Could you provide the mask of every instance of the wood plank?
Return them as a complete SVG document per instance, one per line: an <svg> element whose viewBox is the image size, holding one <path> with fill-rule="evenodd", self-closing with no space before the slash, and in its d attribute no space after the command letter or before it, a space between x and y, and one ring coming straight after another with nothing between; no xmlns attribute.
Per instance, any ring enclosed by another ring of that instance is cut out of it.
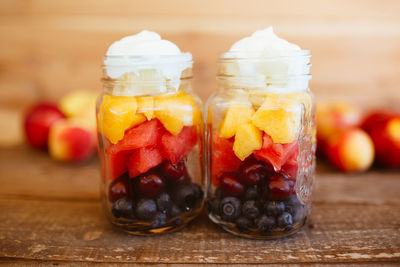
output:
<svg viewBox="0 0 400 267"><path fill-rule="evenodd" d="M120 0L112 4L89 1L53 1L45 0L29 2L19 1L1 1L0 33L5 41L0 44L0 104L15 107L25 106L34 100L43 99L56 100L67 91L77 88L101 89L101 58L109 44L124 35L147 28L159 31L164 37L177 43L183 50L192 52L195 60L195 88L204 101L215 88L215 61L219 53L228 49L233 42L268 24L275 25L279 35L312 51L313 73L311 88L319 95L361 98L367 95L386 100L398 95L399 73L400 20L398 16L399 1L386 1L384 5L377 0L324 2L308 0L300 7L291 1L274 2L274 8L265 8L269 4L259 0L248 3L204 1L200 4L194 1L183 4L179 1L170 1L168 5L155 1L139 1L132 5L130 1ZM133 7L121 9L121 5Z"/></svg>
<svg viewBox="0 0 400 267"><path fill-rule="evenodd" d="M0 195L17 196L28 198L51 199L83 199L88 200L99 199L100 179L100 170L97 164L97 159L95 158L86 163L78 164L67 164L59 163L51 159L47 153L31 149L27 146L23 146L0 149L0 182L2 186L0 188Z"/></svg>
<svg viewBox="0 0 400 267"><path fill-rule="evenodd" d="M383 19L398 19L399 2L395 0L387 0L383 5L381 1L375 0L354 0L350 1L342 0L326 2L322 2L317 0L308 0L302 1L302 5L297 5L297 1L293 0L274 1L254 0L243 2L239 0L223 1L204 1L200 2L193 0L183 2L178 0L170 0L167 5L163 0L143 0L134 2L127 0L118 0L111 3L93 0L77 1L60 0L56 2L49 0L37 0L33 2L29 2L22 0L3 0L1 3L1 15L25 15L36 14L40 15L59 14L70 14L77 15L81 14L96 15L139 16L141 15L154 16L203 17L212 17L219 16L226 17L245 18L260 17L264 19L271 19L283 17L287 19L313 19L317 18L326 19L342 18L361 19L368 19L372 18Z"/></svg>
<svg viewBox="0 0 400 267"><path fill-rule="evenodd" d="M149 266L149 263L121 263L99 262L86 262L59 261L51 260L53 261L35 260L20 260L8 259L2 258L4 259L0 259L0 266L7 266L11 267L18 266L41 266L39 267L48 266L66 266L70 267L103 266L111 267L138 266ZM309 266L311 265L316 267L321 266L332 266L332 263L304 264L281 264L251 264L252 267L259 267L263 266L276 267L304 266ZM334 266L342 266L353 267L358 266L369 267L382 266L382 263L377 262L373 263L369 262L370 263L335 263ZM226 264L200 263L190 264L185 263L184 266L193 267L201 265L207 264L207 266L220 267L225 267L228 265ZM178 264L158 263L156 264L151 264L151 266L158 267L171 266L175 266ZM385 261L384 266L398 266L398 263L394 262L389 262ZM229 264L229 266L242 266L242 264Z"/></svg>
<svg viewBox="0 0 400 267"><path fill-rule="evenodd" d="M100 203L91 201L47 201L35 200L27 201L19 199L0 198L0 218L0 257L27 259L102 262L175 263L234 263L239 264L282 263L355 262L400 261L400 233L398 229L400 222L400 206L386 205L334 204L315 203L310 223L297 234L292 237L274 241L261 241L239 238L224 232L208 220L204 215L185 229L177 233L153 237L137 237L128 235L112 227L106 220L101 209Z"/></svg>

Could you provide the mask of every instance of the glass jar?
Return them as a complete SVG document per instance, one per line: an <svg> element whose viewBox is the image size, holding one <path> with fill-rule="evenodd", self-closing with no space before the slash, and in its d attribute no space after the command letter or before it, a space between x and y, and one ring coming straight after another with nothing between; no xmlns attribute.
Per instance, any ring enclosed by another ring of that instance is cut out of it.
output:
<svg viewBox="0 0 400 267"><path fill-rule="evenodd" d="M315 110L313 96L308 87L310 54L307 50L285 56L261 58L251 57L234 58L228 53L223 54L218 61L219 68L217 78L219 84L218 91L207 101L207 129L206 133L208 170L206 175L207 185L207 208L210 219L227 231L236 235L252 238L269 239L281 238L295 233L304 225L306 218L310 213L316 143L315 134Z"/></svg>
<svg viewBox="0 0 400 267"><path fill-rule="evenodd" d="M170 232L180 229L197 216L202 208L204 196L203 179L203 125L200 99L191 92L192 67L192 62L177 56L159 56L157 65L145 64L152 61L146 57L133 56L131 57L106 57L103 76L104 92L98 99L97 108L97 118L99 142L99 155L102 165L102 180L101 189L103 205L108 217L113 224L132 234L143 235L151 235ZM184 64L188 66L177 79L165 78L160 70L153 67L169 70L177 64ZM115 79L108 76L106 68L111 65L116 70L132 70Z"/></svg>

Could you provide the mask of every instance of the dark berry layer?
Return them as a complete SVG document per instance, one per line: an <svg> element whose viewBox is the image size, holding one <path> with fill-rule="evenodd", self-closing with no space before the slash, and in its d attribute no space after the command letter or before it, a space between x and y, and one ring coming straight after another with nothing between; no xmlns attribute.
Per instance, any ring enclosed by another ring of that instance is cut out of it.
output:
<svg viewBox="0 0 400 267"><path fill-rule="evenodd" d="M187 172L183 161L173 164L165 160L161 165L146 172L134 178L129 178L127 172L112 182L109 187L108 199L111 203L111 209L112 215L116 218L124 218L149 223L149 228L158 228L163 227L169 224L179 225L183 222L179 216L185 213L201 207L201 205L204 193L200 186L192 182L190 177Z"/></svg>
<svg viewBox="0 0 400 267"><path fill-rule="evenodd" d="M300 203L296 196L295 179L284 174L276 172L264 162L249 158L244 161L237 172L230 172L222 173L218 179L218 185L214 192L213 196L208 199L207 206L209 213L219 220L227 222L236 227L236 231L246 234L252 235L273 236L280 232L290 232L297 223L301 223L304 219L306 215L306 207Z"/></svg>

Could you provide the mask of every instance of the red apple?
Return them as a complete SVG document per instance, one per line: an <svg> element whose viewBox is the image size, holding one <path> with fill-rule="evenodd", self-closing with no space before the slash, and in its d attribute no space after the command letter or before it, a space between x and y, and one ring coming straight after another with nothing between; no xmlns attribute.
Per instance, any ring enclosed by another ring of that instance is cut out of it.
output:
<svg viewBox="0 0 400 267"><path fill-rule="evenodd" d="M68 162L77 162L86 160L94 155L96 148L96 138L92 130L88 128L84 123L77 121L64 119L59 121L52 125L50 129L48 146L51 157L59 161Z"/></svg>
<svg viewBox="0 0 400 267"><path fill-rule="evenodd" d="M43 149L47 147L48 141L49 130L52 124L61 119L65 118L64 114L54 105L45 103L41 103L35 105L29 109L27 113L26 113L24 125L25 130L26 138L29 144L33 147L39 149Z"/></svg>
<svg viewBox="0 0 400 267"><path fill-rule="evenodd" d="M342 171L349 172L359 172L367 170L372 165L374 158L374 146L370 136L366 132L359 128L349 128L342 131L338 131L328 139L325 151L327 157L335 167Z"/></svg>

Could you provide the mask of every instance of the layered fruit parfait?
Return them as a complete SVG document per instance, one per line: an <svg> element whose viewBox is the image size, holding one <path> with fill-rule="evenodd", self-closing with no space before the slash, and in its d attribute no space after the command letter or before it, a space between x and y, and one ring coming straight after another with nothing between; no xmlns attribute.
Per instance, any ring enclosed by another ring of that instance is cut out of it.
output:
<svg viewBox="0 0 400 267"><path fill-rule="evenodd" d="M300 229L310 211L310 195L313 178L315 146L314 110L312 96L308 89L309 53L279 38L273 33L272 28L268 28L238 42L220 58L218 79L220 83L219 91L208 101L207 126L208 160L211 167L208 173L209 184L207 205L210 219L229 232L246 237L259 238L277 238L289 235Z"/></svg>
<svg viewBox="0 0 400 267"><path fill-rule="evenodd" d="M97 112L99 139L99 154L102 162L103 192L103 201L106 212L112 222L128 232L141 235L148 235L169 232L179 229L196 216L201 209L203 201L202 174L202 119L199 100L190 92L190 83L191 55L182 53L173 43L161 39L159 35L152 32L144 31L136 35L127 37L111 45L104 60L105 75L104 82L105 93L99 98Z"/></svg>

